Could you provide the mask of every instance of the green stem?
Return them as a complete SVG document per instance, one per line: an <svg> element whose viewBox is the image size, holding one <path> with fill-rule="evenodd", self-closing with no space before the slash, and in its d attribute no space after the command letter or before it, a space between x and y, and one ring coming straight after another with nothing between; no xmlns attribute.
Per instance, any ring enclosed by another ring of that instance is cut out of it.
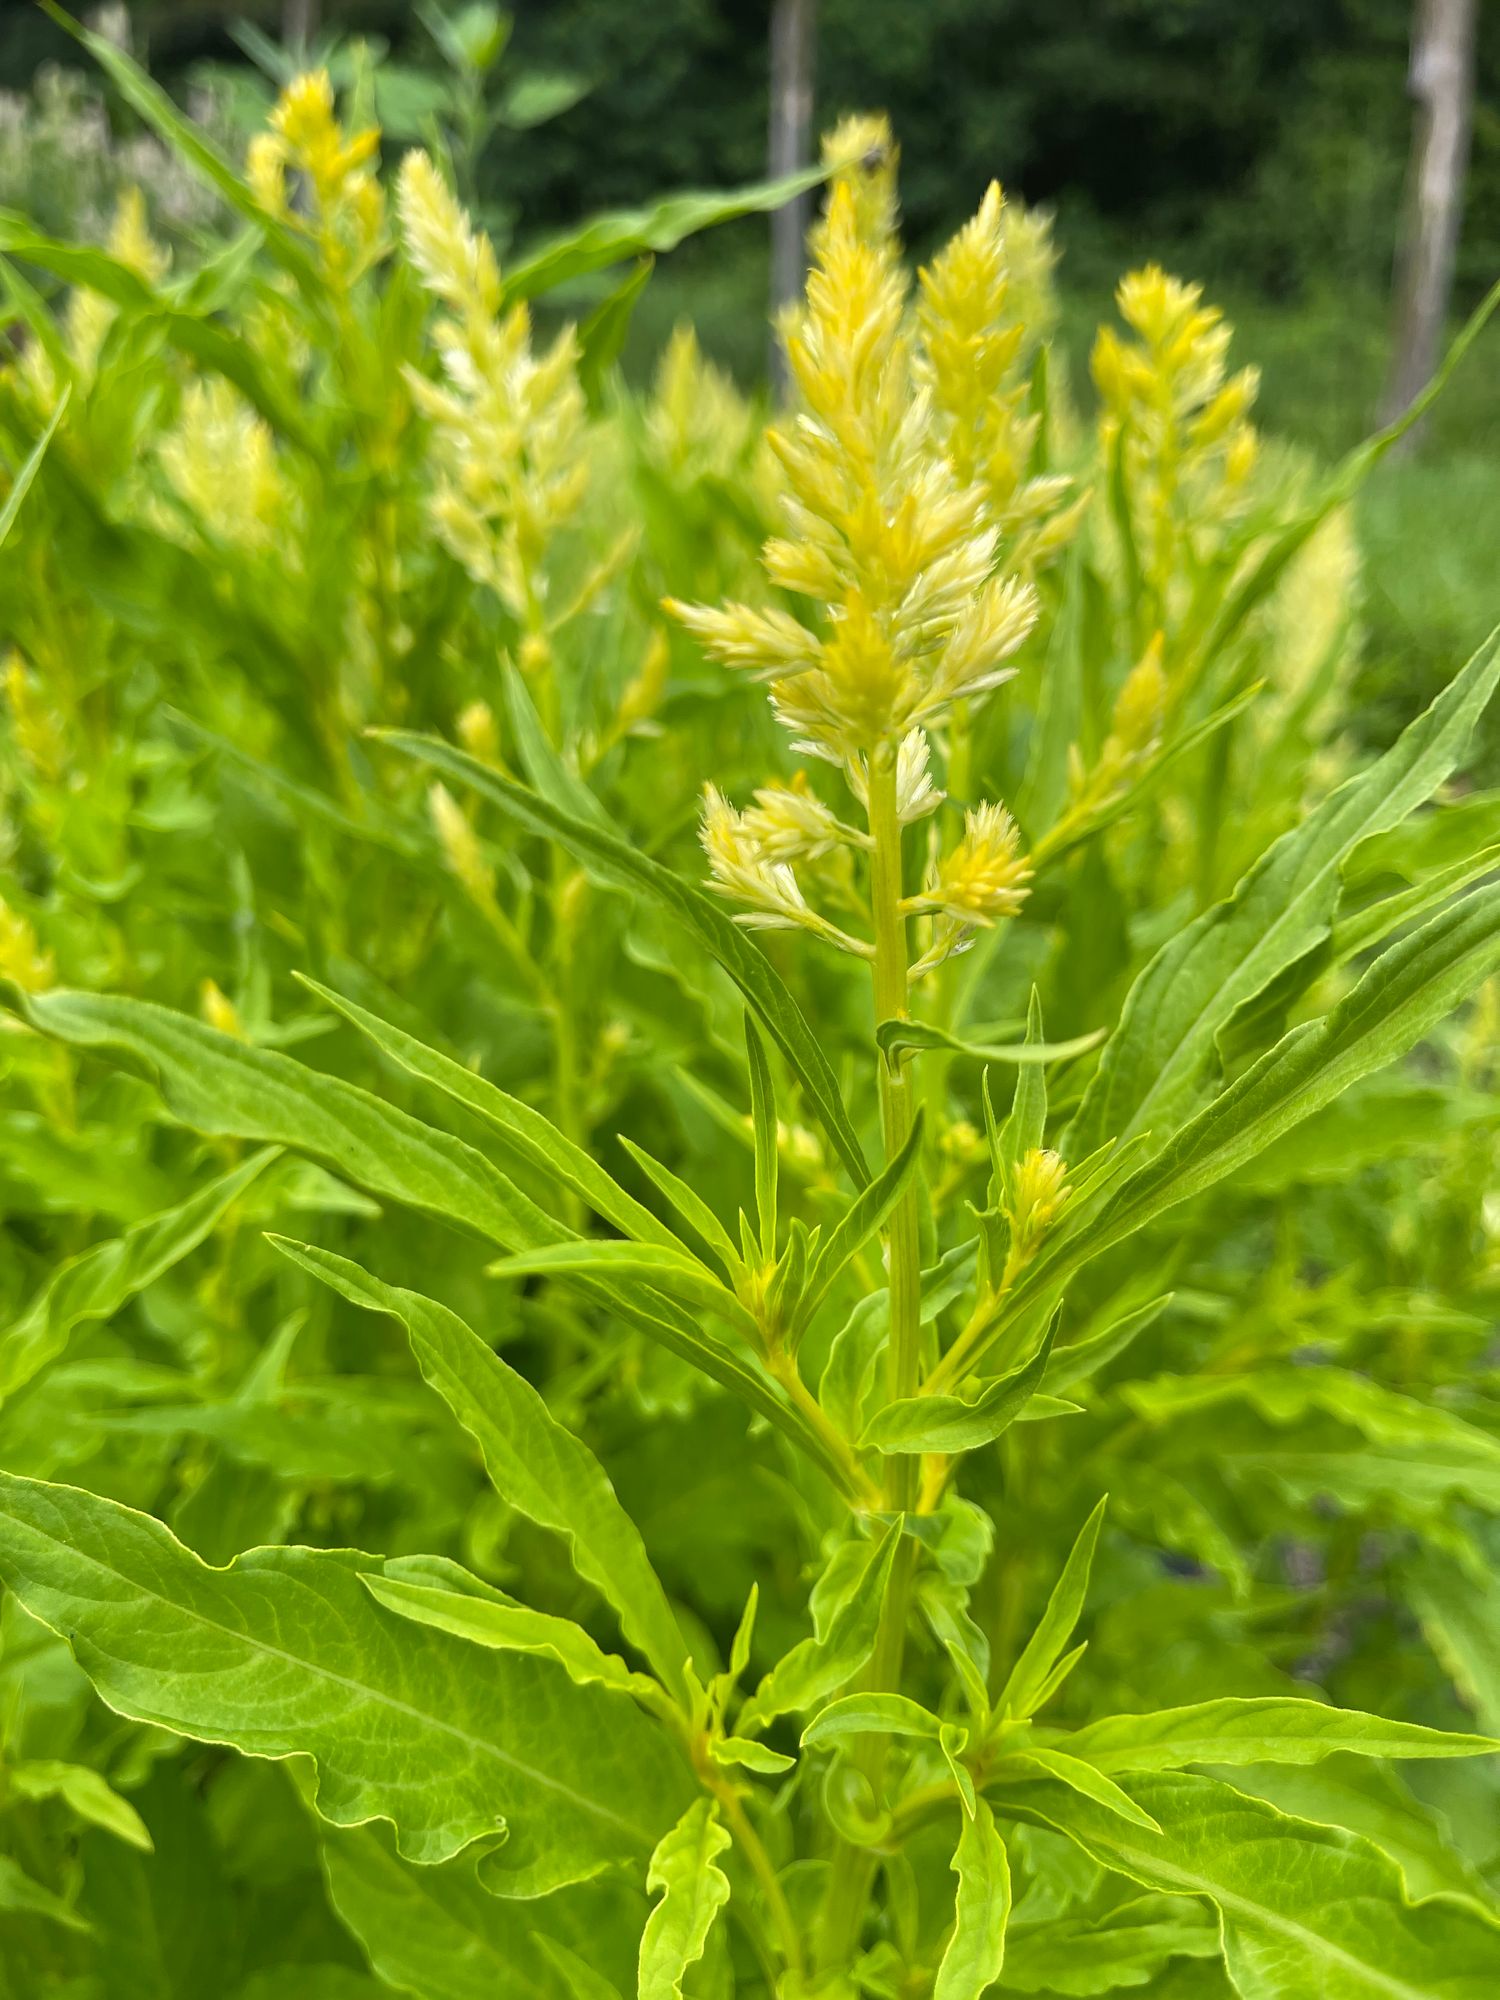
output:
<svg viewBox="0 0 1500 2000"><path fill-rule="evenodd" d="M895 744L883 745L871 756L868 783L869 830L872 838L871 897L874 938L874 996L876 1021L908 1016L907 922L902 913L902 830L898 812ZM893 1210L887 1232L890 1325L887 1356L889 1398L912 1397L921 1385L919 1196L913 1183ZM826 1975L845 1971L855 1958L878 1858L872 1851L841 1840L834 1854L818 1940L818 1969ZM878 1691L899 1691L918 1550L912 1537L901 1535L889 1581L867 1684ZM914 1119L912 1065L892 1066L877 1054L886 1159L893 1159L908 1139ZM887 1511L906 1514L915 1507L920 1460L904 1453L887 1458L883 1499ZM874 1735L862 1741L856 1763L878 1796L888 1751L887 1739Z"/></svg>

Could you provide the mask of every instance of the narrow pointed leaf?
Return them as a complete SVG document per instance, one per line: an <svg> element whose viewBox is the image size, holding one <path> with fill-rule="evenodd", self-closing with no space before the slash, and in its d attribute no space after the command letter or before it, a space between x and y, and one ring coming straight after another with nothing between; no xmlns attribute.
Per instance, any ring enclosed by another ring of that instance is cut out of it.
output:
<svg viewBox="0 0 1500 2000"><path fill-rule="evenodd" d="M958 1879L954 1928L940 1961L932 2000L978 2000L992 1989L1005 1965L1007 1928L1013 1899L1007 1851L988 1804L980 1798L972 1815L962 1817L958 1844L950 1866Z"/></svg>
<svg viewBox="0 0 1500 2000"><path fill-rule="evenodd" d="M761 952L709 896L623 840L577 818L438 739L391 730L379 733L382 741L468 785L530 831L559 843L581 861L595 864L625 886L648 894L683 926L728 973L797 1076L839 1154L858 1187L869 1181L869 1170L825 1054L790 993Z"/></svg>
<svg viewBox="0 0 1500 2000"><path fill-rule="evenodd" d="M634 1524L622 1508L601 1466L587 1447L553 1417L537 1390L490 1349L454 1312L416 1293L384 1284L341 1257L277 1239L277 1247L354 1304L395 1317L405 1327L422 1374L475 1439L495 1488L512 1507L567 1540L575 1567L618 1612L622 1628L673 1692L684 1691L683 1668L689 1651Z"/></svg>
<svg viewBox="0 0 1500 2000"><path fill-rule="evenodd" d="M582 1147L565 1137L549 1119L471 1070L310 977L298 973L299 982L355 1025L384 1053L410 1072L471 1110L501 1134L520 1157L552 1178L629 1237L677 1248L675 1237L658 1218L619 1187Z"/></svg>
<svg viewBox="0 0 1500 2000"><path fill-rule="evenodd" d="M873 1449L888 1454L959 1453L977 1449L995 1440L1024 1415L1047 1373L1056 1323L1050 1326L1035 1356L1011 1375L987 1384L970 1400L960 1396L937 1395L906 1398L887 1405L872 1418L860 1439L860 1449Z"/></svg>
<svg viewBox="0 0 1500 2000"><path fill-rule="evenodd" d="M1003 1756L993 1765L994 1782L1002 1787L1007 1780L1038 1773L1054 1778L1061 1784L1129 1823L1156 1833L1161 1832L1157 1822L1120 1787L1092 1764L1056 1748L1028 1746Z"/></svg>
<svg viewBox="0 0 1500 2000"><path fill-rule="evenodd" d="M32 1304L0 1336L0 1399L13 1392L64 1351L75 1328L88 1321L106 1319L203 1243L229 1208L278 1156L275 1148L265 1148L185 1201L58 1265Z"/></svg>
<svg viewBox="0 0 1500 2000"><path fill-rule="evenodd" d="M743 1734L763 1728L779 1714L812 1710L842 1688L863 1668L874 1649L881 1611L900 1532L899 1523L892 1523L878 1542L872 1544L849 1591L832 1616L824 1633L802 1640L769 1671L739 1716L739 1728Z"/></svg>
<svg viewBox="0 0 1500 2000"><path fill-rule="evenodd" d="M638 2000L682 2000L684 1980L690 1968L702 1959L711 1930L731 1891L728 1879L718 1864L718 1857L730 1846L731 1836L718 1820L716 1804L705 1796L690 1806L674 1828L664 1836L651 1857L647 1889L661 1894L648 1919L641 1943Z"/></svg>
<svg viewBox="0 0 1500 2000"><path fill-rule="evenodd" d="M1157 1147L1197 1108L1217 1062L1217 1037L1236 1011L1330 934L1339 891L1341 861L1360 841L1397 824L1435 791L1467 751L1474 728L1500 679L1500 635L1497 631L1380 761L1342 786L1273 846L1242 881L1231 900L1216 906L1167 943L1137 981L1069 1136L1070 1147L1088 1151L1111 1135L1128 1136L1150 1129Z"/></svg>
<svg viewBox="0 0 1500 2000"><path fill-rule="evenodd" d="M1487 1737L1444 1731L1305 1700L1270 1698L1225 1698L1146 1714L1114 1716L1093 1723L1066 1739L1066 1751L1108 1772L1161 1771L1202 1763L1223 1767L1261 1763L1310 1764L1339 1753L1385 1758L1449 1758L1500 1753L1500 1741Z"/></svg>
<svg viewBox="0 0 1500 2000"><path fill-rule="evenodd" d="M1107 1502L1100 1499L1078 1536L1036 1629L1013 1668L997 1704L999 1712L1016 1718L1033 1714L1040 1690L1069 1642L1083 1607L1093 1558Z"/></svg>

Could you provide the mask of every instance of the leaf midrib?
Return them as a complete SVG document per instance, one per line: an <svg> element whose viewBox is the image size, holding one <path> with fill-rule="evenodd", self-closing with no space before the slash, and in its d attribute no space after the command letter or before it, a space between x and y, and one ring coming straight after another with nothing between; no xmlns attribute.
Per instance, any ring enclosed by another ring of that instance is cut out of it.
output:
<svg viewBox="0 0 1500 2000"><path fill-rule="evenodd" d="M653 1842L648 1832L554 1777L509 1754L492 1741L477 1736L396 1697L381 1692L266 1641L237 1631L198 1611L182 1607L172 1599L96 1559L34 1524L26 1523L32 1533L102 1574L128 1583L146 1597L197 1624L272 1658L288 1663L379 1706L383 1706L452 1737L469 1748L487 1753L493 1760L553 1792L604 1823L616 1827L639 1845L649 1849ZM131 1665L91 1639L87 1642L103 1657L129 1669ZM142 1716L138 1719L150 1720L176 1734L191 1734L160 1716ZM203 1739L239 1747L231 1737L207 1735ZM319 1763L316 1753L291 1750L280 1755L310 1754ZM72 1645L75 1639L54 1626L55 1630ZM129 1710L117 1708L115 1712L129 1715Z"/></svg>

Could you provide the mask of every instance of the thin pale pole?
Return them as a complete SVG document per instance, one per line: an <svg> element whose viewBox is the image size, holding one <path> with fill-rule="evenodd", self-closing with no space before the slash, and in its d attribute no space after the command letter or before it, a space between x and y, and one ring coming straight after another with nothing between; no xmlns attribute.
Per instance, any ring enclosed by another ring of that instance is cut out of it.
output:
<svg viewBox="0 0 1500 2000"><path fill-rule="evenodd" d="M1448 312L1462 216L1472 120L1477 0L1415 0L1409 92L1416 106L1404 223L1396 264L1394 347L1382 413L1387 422L1401 415L1430 380L1436 367ZM1415 439L1415 430L1402 443L1409 450Z"/></svg>
<svg viewBox="0 0 1500 2000"><path fill-rule="evenodd" d="M772 180L792 174L809 164L813 113L816 0L774 0L770 26L770 94L767 168ZM800 297L804 280L808 201L802 194L772 213L771 227L770 303L773 323L784 306ZM770 355L770 374L778 399L784 400L788 389L784 355L773 331Z"/></svg>

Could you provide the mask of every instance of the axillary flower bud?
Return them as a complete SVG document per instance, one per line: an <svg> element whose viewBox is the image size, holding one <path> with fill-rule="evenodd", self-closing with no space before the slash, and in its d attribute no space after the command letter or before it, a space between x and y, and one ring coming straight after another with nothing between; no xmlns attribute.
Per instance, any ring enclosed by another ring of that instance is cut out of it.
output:
<svg viewBox="0 0 1500 2000"><path fill-rule="evenodd" d="M1033 1148L1023 1155L1012 1174L1004 1208L1011 1230L1011 1258L1024 1262L1034 1255L1053 1226L1073 1191L1066 1185L1067 1165L1060 1155L1051 1149Z"/></svg>

